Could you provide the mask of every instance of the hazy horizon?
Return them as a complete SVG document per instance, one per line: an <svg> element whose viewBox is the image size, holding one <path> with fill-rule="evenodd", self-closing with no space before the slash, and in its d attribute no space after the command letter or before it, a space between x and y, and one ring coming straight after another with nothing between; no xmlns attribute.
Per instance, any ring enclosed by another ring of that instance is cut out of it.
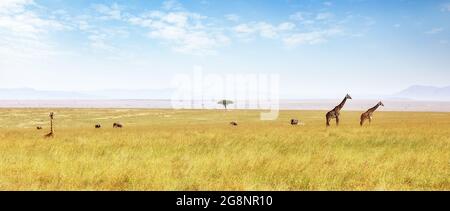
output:
<svg viewBox="0 0 450 211"><path fill-rule="evenodd" d="M40 90L25 87L21 88L4 89L0 87L0 100L181 100L172 97L176 97L177 89L173 88L157 89L121 89L75 90ZM386 94L359 95L349 92L356 100L392 100L415 101L430 101L443 102L450 101L450 86L444 87L439 87L415 85L394 93ZM196 99L194 95L187 99L183 100L195 101L199 101L203 100L207 101L224 99L239 100L254 100L256 99L277 101L274 99L263 98L269 94L263 92L262 99L257 89L255 93L244 95L230 94L225 97L218 95L199 95ZM342 95L303 96L298 96L294 98L287 96L282 93L278 93L277 99L284 100L320 100L341 99Z"/></svg>

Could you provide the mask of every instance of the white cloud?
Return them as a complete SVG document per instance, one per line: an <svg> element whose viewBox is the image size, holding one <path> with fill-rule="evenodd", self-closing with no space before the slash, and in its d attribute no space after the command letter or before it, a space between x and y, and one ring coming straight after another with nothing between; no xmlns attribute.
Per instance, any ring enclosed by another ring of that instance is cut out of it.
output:
<svg viewBox="0 0 450 211"><path fill-rule="evenodd" d="M372 19L374 18L368 17L364 17L365 21L365 25L368 26L372 26L376 24L377 23L376 20Z"/></svg>
<svg viewBox="0 0 450 211"><path fill-rule="evenodd" d="M375 20L369 17L357 16L357 17L347 13L343 18L340 18L335 14L327 12L320 12L316 13L310 12L297 12L289 16L289 21L283 22L277 25L266 22L254 22L242 23L232 28L238 38L243 38L247 40L255 36L263 38L276 39L281 41L286 47L295 47L301 45L312 45L326 42L339 36L344 36L351 37L362 36L363 33L367 32L368 28L376 23ZM360 27L356 29L349 28L348 25L359 25Z"/></svg>
<svg viewBox="0 0 450 211"><path fill-rule="evenodd" d="M342 33L341 29L333 28L332 29L317 31L305 32L295 33L284 38L283 41L286 46L290 47L294 47L300 45L307 44L312 45L326 42L329 38Z"/></svg>
<svg viewBox="0 0 450 211"><path fill-rule="evenodd" d="M56 54L54 47L45 40L40 38L30 37L18 37L12 34L8 33L0 32L0 48L1 62L7 63L16 60L21 60L25 61L25 59L38 58L44 57Z"/></svg>
<svg viewBox="0 0 450 211"><path fill-rule="evenodd" d="M304 44L315 44L324 42L327 40L324 38L324 34L321 32L307 32L303 33L298 33L287 37L283 40L286 45L289 46L294 46Z"/></svg>
<svg viewBox="0 0 450 211"><path fill-rule="evenodd" d="M122 17L122 13L121 9L118 4L115 3L110 6L109 6L102 4L98 4L94 5L95 10L102 15L100 18L106 20L120 20Z"/></svg>
<svg viewBox="0 0 450 211"><path fill-rule="evenodd" d="M262 21L255 21L238 24L232 27L217 25L217 20L200 14L188 11L177 0L170 0L164 1L160 10L149 11L138 15L132 15L119 5L114 3L110 5L98 4L92 5L89 11L94 13L82 13L72 17L64 10L53 11L45 18L38 13L41 7L32 0L0 0L0 32L9 34L1 36L11 39L27 39L41 42L48 32L59 30L78 30L86 35L87 44L93 49L115 52L119 48L114 45L117 37L127 33L133 27L143 28L148 37L170 47L177 52L199 55L212 54L216 53L218 49L231 43L230 37L247 40L257 37L277 40L288 46L295 46L305 44L315 44L325 42L337 35L345 35L340 29L347 22L328 12L298 12L290 15L288 19L277 23ZM222 17L232 22L239 22L240 18L237 14L227 14ZM360 18L360 23L373 24L373 20L369 18L365 19ZM118 21L112 26L104 25L104 21ZM116 25L121 25L124 29L118 29ZM325 6L330 5L324 1Z"/></svg>
<svg viewBox="0 0 450 211"><path fill-rule="evenodd" d="M214 53L216 48L228 44L229 40L220 31L210 27L206 27L202 22L208 17L186 11L178 1L165 1L162 6L163 10L155 10L146 12L140 15L131 15L124 10L118 4L106 5L99 4L92 6L99 15L84 15L74 18L73 21L78 29L86 33L89 45L92 49L97 50L108 51L112 53L119 53L118 48L115 43L116 39L124 34L128 34L131 27L141 27L148 30L147 35L149 38L161 41L161 43L168 45L175 51L191 54L196 54L200 55ZM116 26L104 27L99 26L104 20L117 21L122 21L127 24L124 29L117 28Z"/></svg>
<svg viewBox="0 0 450 211"><path fill-rule="evenodd" d="M0 3L0 13L16 13L23 12L25 8L23 8L27 5L35 3L32 1L34 0L1 0Z"/></svg>
<svg viewBox="0 0 450 211"><path fill-rule="evenodd" d="M10 31L16 33L21 35L19 36L34 36L38 33L42 33L51 30L61 30L67 28L62 24L55 20L48 19L44 19L32 12L24 11L24 12L12 14L13 15L0 15L0 28L6 29Z"/></svg>
<svg viewBox="0 0 450 211"><path fill-rule="evenodd" d="M91 25L90 21L92 18L91 16L87 15L80 15L82 16L78 16L71 18L71 20L73 23L79 30L84 31L88 31L94 28L95 27Z"/></svg>
<svg viewBox="0 0 450 211"><path fill-rule="evenodd" d="M430 35L439 33L443 31L445 29L441 27L437 28L433 28L430 30L425 32L425 34L430 34Z"/></svg>
<svg viewBox="0 0 450 211"><path fill-rule="evenodd" d="M295 24L289 22L285 22L280 24L276 26L266 22L250 22L252 23L241 24L233 28L234 32L237 33L238 37L247 37L256 34L264 38L277 38L281 32L284 32L292 30L295 28Z"/></svg>
<svg viewBox="0 0 450 211"><path fill-rule="evenodd" d="M51 30L61 30L69 28L63 24L59 21L54 19L48 18L44 18L39 15L35 12L31 10L27 10L25 7L36 4L31 0L2 0L0 3L0 28L8 31L14 33L19 36L34 36L39 33L43 33L47 32Z"/></svg>
<svg viewBox="0 0 450 211"><path fill-rule="evenodd" d="M127 21L126 16L123 15L122 10L120 13L111 12L107 12L111 9L104 10L102 9L109 8L114 8L119 9L120 7L114 4L110 6L104 5L95 5L90 8L94 8L97 13L83 14L75 16L68 16L65 20L68 25L77 30L84 35L87 42L87 47L94 52L110 53L118 55L122 55L124 54L117 46L117 40L121 39L125 39L129 37L130 33L127 26L124 26L120 24L116 24L105 27L104 25L104 21Z"/></svg>
<svg viewBox="0 0 450 211"><path fill-rule="evenodd" d="M246 24L241 24L239 25L234 27L234 31L238 33L239 34L245 35L253 33L255 30L253 28Z"/></svg>
<svg viewBox="0 0 450 211"><path fill-rule="evenodd" d="M450 3L446 3L447 4L443 4L441 7L441 11L446 12L450 12Z"/></svg>
<svg viewBox="0 0 450 211"><path fill-rule="evenodd" d="M281 23L278 27L278 29L284 31L293 30L295 28L295 24L288 22L283 22L285 23Z"/></svg>
<svg viewBox="0 0 450 211"><path fill-rule="evenodd" d="M322 3L324 4L322 5L329 7L333 5L333 3L331 2L327 1Z"/></svg>
<svg viewBox="0 0 450 211"><path fill-rule="evenodd" d="M320 20L320 21L332 19L334 16L334 14L332 13L318 13L316 17L316 20Z"/></svg>
<svg viewBox="0 0 450 211"><path fill-rule="evenodd" d="M181 3L180 3L176 0L167 0L163 2L163 8L166 10L182 10L184 9Z"/></svg>
<svg viewBox="0 0 450 211"><path fill-rule="evenodd" d="M240 20L240 16L239 16L235 14L229 14L225 15L225 18L230 21L234 22L238 22Z"/></svg>
<svg viewBox="0 0 450 211"><path fill-rule="evenodd" d="M148 34L150 38L161 40L170 45L174 51L190 54L199 55L212 54L216 53L216 48L228 45L230 41L228 37L223 33L221 29L210 26L206 27L204 23L208 18L199 14L195 13L175 11L166 12L158 11L152 11L137 17L132 17L128 20L131 24L143 27L149 29L150 32Z"/></svg>
<svg viewBox="0 0 450 211"><path fill-rule="evenodd" d="M306 14L302 12L297 12L295 13L290 16L291 21L292 20L297 21L301 21L305 20L305 18Z"/></svg>
<svg viewBox="0 0 450 211"><path fill-rule="evenodd" d="M291 20L303 25L313 25L318 23L319 22L324 22L329 19L330 19L335 16L331 13L317 13L317 14L309 12L297 12L289 16L290 20Z"/></svg>
<svg viewBox="0 0 450 211"><path fill-rule="evenodd" d="M107 52L112 53L120 53L119 48L114 45L114 41L120 38L127 38L129 35L128 31L124 30L120 28L109 28L105 29L101 29L91 30L86 31L88 34L89 46L94 50L98 50Z"/></svg>
<svg viewBox="0 0 450 211"><path fill-rule="evenodd" d="M261 37L270 38L275 38L278 34L277 29L272 25L268 23L264 22L260 22L255 25L255 29L260 32L259 33Z"/></svg>
<svg viewBox="0 0 450 211"><path fill-rule="evenodd" d="M10 57L19 59L21 58L40 57L56 53L53 46L47 38L48 32L55 31L70 29L71 28L53 17L44 17L38 13L38 10L42 8L42 7L31 0L0 0L0 45L2 58Z"/></svg>
<svg viewBox="0 0 450 211"><path fill-rule="evenodd" d="M95 49L103 50L108 51L114 51L115 49L114 47L107 43L106 38L107 40L107 35L105 34L91 34L93 35L89 35L88 38L90 42L90 46Z"/></svg>

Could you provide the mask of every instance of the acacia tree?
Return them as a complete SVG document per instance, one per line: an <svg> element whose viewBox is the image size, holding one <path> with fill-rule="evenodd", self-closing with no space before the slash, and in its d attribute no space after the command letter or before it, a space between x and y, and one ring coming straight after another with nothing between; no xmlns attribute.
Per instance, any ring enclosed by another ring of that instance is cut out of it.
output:
<svg viewBox="0 0 450 211"><path fill-rule="evenodd" d="M218 104L223 105L226 110L227 108L227 106L233 104L234 102L233 101L224 99L224 100L219 101Z"/></svg>

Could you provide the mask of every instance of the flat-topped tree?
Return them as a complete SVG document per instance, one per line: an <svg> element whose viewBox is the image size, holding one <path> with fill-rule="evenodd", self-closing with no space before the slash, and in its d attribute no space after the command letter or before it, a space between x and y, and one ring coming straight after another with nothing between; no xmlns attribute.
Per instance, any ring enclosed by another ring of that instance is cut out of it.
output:
<svg viewBox="0 0 450 211"><path fill-rule="evenodd" d="M219 101L218 104L223 105L226 110L227 108L227 106L235 103L233 101L224 99L224 100Z"/></svg>

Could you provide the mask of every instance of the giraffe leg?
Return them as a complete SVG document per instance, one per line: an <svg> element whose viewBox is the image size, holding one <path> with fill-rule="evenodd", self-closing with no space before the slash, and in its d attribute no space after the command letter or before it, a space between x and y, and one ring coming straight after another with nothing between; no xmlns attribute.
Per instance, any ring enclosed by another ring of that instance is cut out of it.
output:
<svg viewBox="0 0 450 211"><path fill-rule="evenodd" d="M369 125L371 125L372 119L372 117L369 117Z"/></svg>
<svg viewBox="0 0 450 211"><path fill-rule="evenodd" d="M339 117L340 116L336 116L336 125L339 126L339 121L340 123Z"/></svg>
<svg viewBox="0 0 450 211"><path fill-rule="evenodd" d="M331 120L330 115L328 112L326 115L326 127L330 127L330 118Z"/></svg>
<svg viewBox="0 0 450 211"><path fill-rule="evenodd" d="M366 121L368 118L368 117L367 113L363 113L361 116L361 124L360 122L361 126L363 126Z"/></svg>

